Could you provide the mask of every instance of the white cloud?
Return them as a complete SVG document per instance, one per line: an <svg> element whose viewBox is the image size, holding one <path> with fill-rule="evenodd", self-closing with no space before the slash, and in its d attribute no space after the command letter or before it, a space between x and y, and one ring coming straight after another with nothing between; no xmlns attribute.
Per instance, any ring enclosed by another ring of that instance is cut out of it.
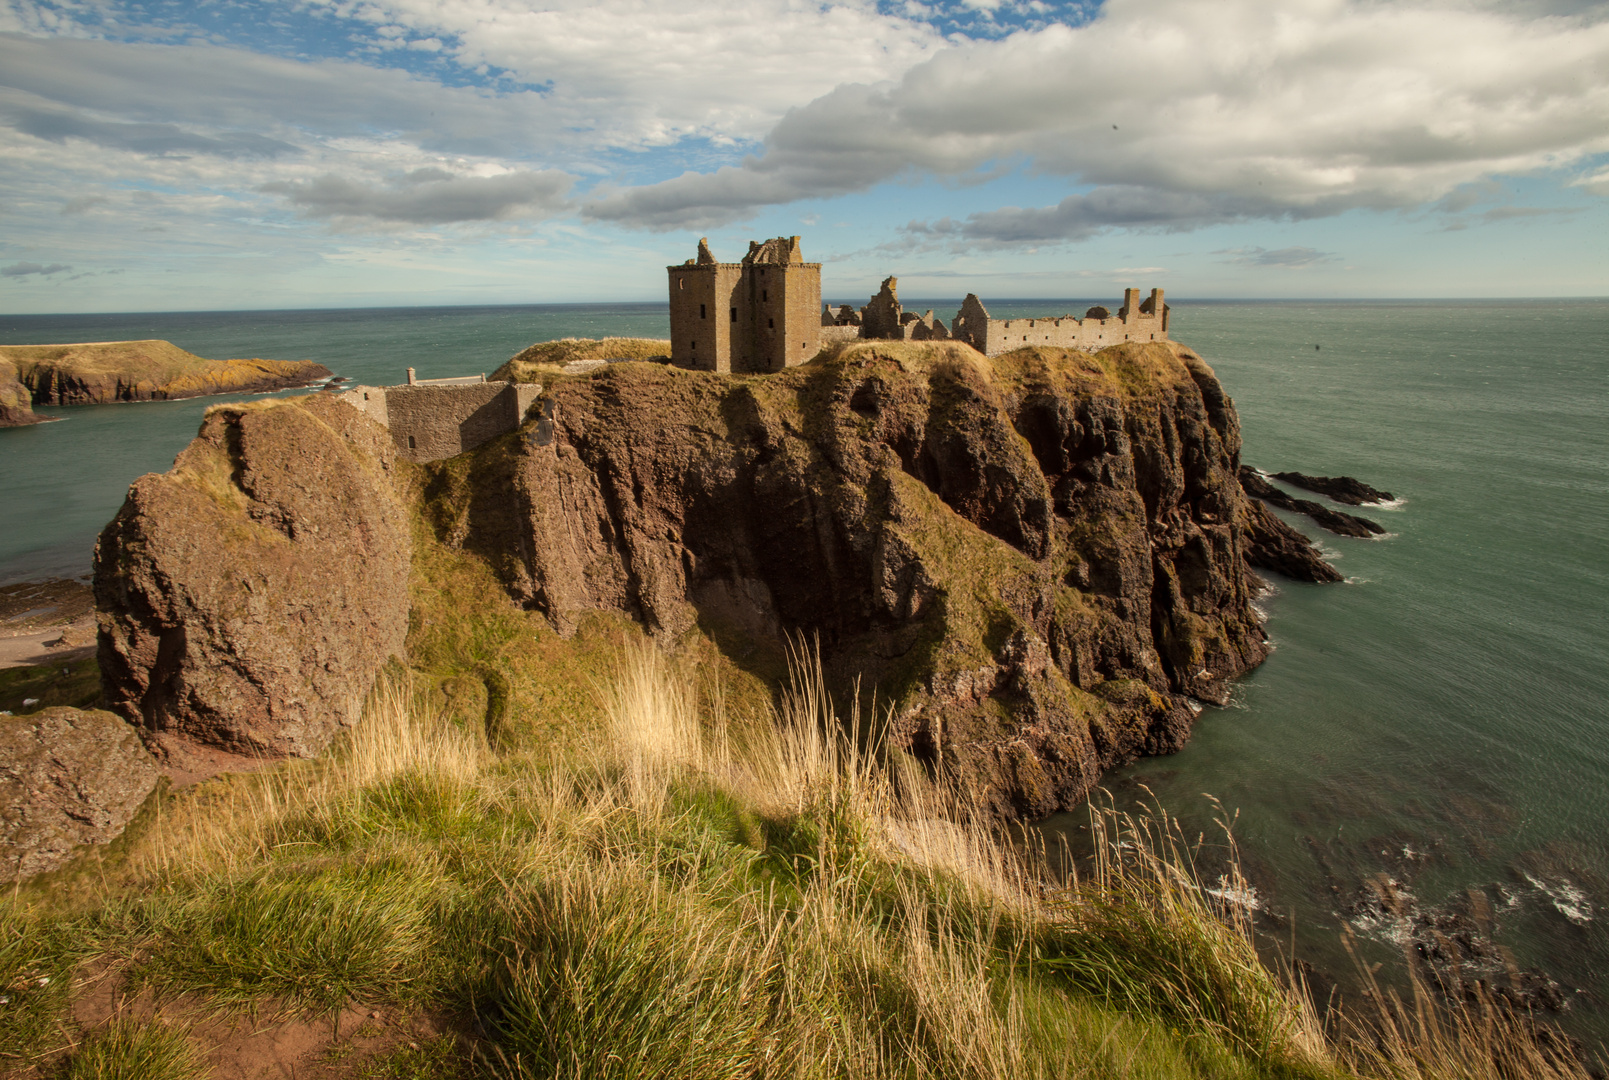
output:
<svg viewBox="0 0 1609 1080"><path fill-rule="evenodd" d="M561 171L510 172L494 176L455 176L440 169L426 168L408 174L385 186L332 175L325 175L306 181L269 183L262 190L285 196L308 217L348 222L366 219L427 225L507 219L515 216L544 218L563 208L571 179Z"/></svg>
<svg viewBox="0 0 1609 1080"><path fill-rule="evenodd" d="M1229 256L1225 262L1248 267L1276 267L1286 269L1300 269L1321 263L1338 261L1337 255L1306 246L1295 246L1272 250L1259 246L1252 246L1221 250L1213 253Z"/></svg>
<svg viewBox="0 0 1609 1080"><path fill-rule="evenodd" d="M634 0L479 0L468 2L437 0L312 0L314 6L352 20L374 24L376 35L427 35L467 71L489 64L527 84L545 86L548 108L568 126L587 131L596 142L622 146L666 145L686 137L757 139L786 111L845 82L889 79L945 46L940 34L920 19L882 13L868 0L828 3L787 0L704 0L700 3L652 4Z"/></svg>
<svg viewBox="0 0 1609 1080"><path fill-rule="evenodd" d="M1028 157L1036 168L1094 188L1053 207L999 210L940 225L972 240L1013 244L1079 238L1108 225L1183 227L1248 218L1324 216L1355 208L1389 209L1422 205L1485 177L1557 168L1609 149L1609 24L1583 17L1526 17L1489 10L1377 4L1355 0L1234 0L1208 5L1188 0L1110 0L1099 19L1079 28L1058 25L939 53L892 81L841 86L785 116L768 135L764 152L739 164L646 186L599 192L585 209L594 218L653 228L714 227L775 203L854 192L910 172L960 176L1003 160Z"/></svg>

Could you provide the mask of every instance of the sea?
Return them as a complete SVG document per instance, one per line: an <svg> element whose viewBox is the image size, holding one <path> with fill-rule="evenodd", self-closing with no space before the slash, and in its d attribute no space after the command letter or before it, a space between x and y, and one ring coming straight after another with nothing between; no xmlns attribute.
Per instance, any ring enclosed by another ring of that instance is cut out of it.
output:
<svg viewBox="0 0 1609 1080"><path fill-rule="evenodd" d="M1228 708L1206 708L1181 753L1139 762L1107 776L1101 804L1168 814L1204 853L1223 850L1223 825L1231 828L1248 884L1206 883L1256 913L1257 925L1282 956L1312 965L1316 985L1347 986L1357 964L1379 963L1387 979L1438 918L1471 916L1494 945L1484 969L1536 969L1557 984L1566 1008L1552 1018L1593 1047L1609 1042L1609 300L1172 302L1171 333L1211 362L1240 412L1246 462L1265 470L1355 476L1395 496L1389 505L1349 509L1383 523L1387 535L1366 541L1329 535L1301 516L1281 515L1317 541L1347 579L1324 587L1277 579L1261 601L1273 650L1266 663L1237 682ZM568 336L668 336L665 304L574 305L0 317L0 344L163 338L201 356L312 359L359 383L397 383L410 365L423 378L488 372L530 343ZM37 409L60 422L0 431L0 582L88 574L94 540L139 474L166 469L196 431L209 398L176 402ZM1094 300L990 302L997 317L1079 313ZM1050 837L1088 836L1087 809L1040 823ZM947 313L955 300L910 301Z"/></svg>

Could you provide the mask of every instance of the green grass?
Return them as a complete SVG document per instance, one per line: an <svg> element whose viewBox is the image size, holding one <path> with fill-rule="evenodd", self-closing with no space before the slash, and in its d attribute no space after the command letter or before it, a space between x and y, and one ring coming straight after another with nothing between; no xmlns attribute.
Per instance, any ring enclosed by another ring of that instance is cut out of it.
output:
<svg viewBox="0 0 1609 1080"><path fill-rule="evenodd" d="M195 1048L184 1034L157 1021L140 1022L125 1017L91 1033L67 1060L63 1080L200 1080L207 1075Z"/></svg>
<svg viewBox="0 0 1609 1080"><path fill-rule="evenodd" d="M82 709L95 707L101 700L100 672L96 661L92 656L67 662L0 669L0 709L21 715L56 706L68 706ZM34 704L24 703L34 698Z"/></svg>

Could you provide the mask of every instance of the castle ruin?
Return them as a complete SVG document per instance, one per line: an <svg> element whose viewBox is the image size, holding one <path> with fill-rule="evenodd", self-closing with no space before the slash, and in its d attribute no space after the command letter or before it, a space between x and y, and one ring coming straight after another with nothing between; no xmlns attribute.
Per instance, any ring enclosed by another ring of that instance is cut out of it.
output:
<svg viewBox="0 0 1609 1080"><path fill-rule="evenodd" d="M817 353L820 341L820 264L803 262L799 236L751 242L748 254L738 263L718 263L704 238L699 241L697 257L681 265L668 267L672 360L677 366L719 372L773 372L804 363Z"/></svg>
<svg viewBox="0 0 1609 1080"><path fill-rule="evenodd" d="M923 315L903 311L897 296L897 278L885 278L878 294L857 311L848 305L821 310L822 336L829 340L869 339L880 340L961 340L990 357L1024 347L1038 345L1090 351L1130 341L1168 341L1169 312L1160 289L1153 289L1148 299L1140 301L1141 289L1126 289L1123 304L1115 315L1103 306L1090 307L1082 319L1070 315L1048 318L993 319L976 295L969 293L948 328L930 309Z"/></svg>

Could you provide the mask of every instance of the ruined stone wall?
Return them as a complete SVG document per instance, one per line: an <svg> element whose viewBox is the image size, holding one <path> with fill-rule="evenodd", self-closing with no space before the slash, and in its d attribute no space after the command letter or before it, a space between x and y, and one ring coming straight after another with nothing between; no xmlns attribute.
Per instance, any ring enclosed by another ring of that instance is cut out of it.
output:
<svg viewBox="0 0 1609 1080"><path fill-rule="evenodd" d="M1142 304L1139 289L1125 290L1125 303L1117 313L1103 318L1095 317L1095 308L1082 320L1069 315L1058 318L992 319L975 296L969 295L953 324L954 335L990 357L1028 346L1062 347L1091 351L1126 342L1166 341L1168 312L1161 289L1152 290L1150 298Z"/></svg>
<svg viewBox="0 0 1609 1080"><path fill-rule="evenodd" d="M358 386L338 395L338 399L388 428L399 458L415 462L429 462L455 456L519 427L528 408L541 393L541 385L497 382L473 382L454 385L405 385L382 388Z"/></svg>

